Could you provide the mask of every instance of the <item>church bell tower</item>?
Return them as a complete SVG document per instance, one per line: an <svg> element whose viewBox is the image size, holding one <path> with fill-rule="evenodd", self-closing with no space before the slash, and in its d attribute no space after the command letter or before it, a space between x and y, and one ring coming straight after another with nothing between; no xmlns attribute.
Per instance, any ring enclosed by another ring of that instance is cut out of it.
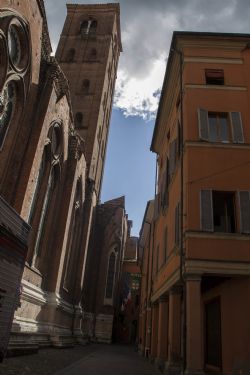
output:
<svg viewBox="0 0 250 375"><path fill-rule="evenodd" d="M80 136L85 140L85 152L88 169L88 177L93 183L97 201L99 198L102 181L111 112L119 56L122 49L120 33L120 11L119 4L115 3L109 4L93 4L89 5L77 4L67 4L67 15L56 53L56 57L69 82L70 87L75 127Z"/></svg>

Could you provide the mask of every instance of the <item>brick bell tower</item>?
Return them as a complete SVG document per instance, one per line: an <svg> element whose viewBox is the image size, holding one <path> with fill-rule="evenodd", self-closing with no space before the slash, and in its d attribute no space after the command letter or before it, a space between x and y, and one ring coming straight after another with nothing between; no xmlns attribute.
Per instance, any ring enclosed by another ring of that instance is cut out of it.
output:
<svg viewBox="0 0 250 375"><path fill-rule="evenodd" d="M56 53L56 57L69 81L75 126L79 134L85 141L86 158L88 169L88 177L92 182L97 202L99 199L102 181L109 127L113 96L118 64L119 56L122 49L120 33L120 8L118 3L111 3L109 4L67 4L67 15Z"/></svg>

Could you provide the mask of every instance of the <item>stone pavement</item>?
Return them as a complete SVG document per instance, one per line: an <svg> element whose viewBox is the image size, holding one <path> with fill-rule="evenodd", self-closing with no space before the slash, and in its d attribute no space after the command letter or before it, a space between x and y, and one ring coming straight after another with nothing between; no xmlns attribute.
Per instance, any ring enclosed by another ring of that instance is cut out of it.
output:
<svg viewBox="0 0 250 375"><path fill-rule="evenodd" d="M93 344L86 346L78 346L74 348L62 349L41 349L38 354L9 358L5 359L0 366L0 375L74 375L78 374L95 375L156 375L160 374L150 363L136 352L133 347L118 345L110 345Z"/></svg>

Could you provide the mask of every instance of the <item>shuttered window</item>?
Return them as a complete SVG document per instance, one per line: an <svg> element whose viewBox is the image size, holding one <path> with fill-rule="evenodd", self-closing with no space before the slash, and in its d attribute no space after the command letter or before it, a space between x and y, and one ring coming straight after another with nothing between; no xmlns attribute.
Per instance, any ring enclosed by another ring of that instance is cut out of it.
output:
<svg viewBox="0 0 250 375"><path fill-rule="evenodd" d="M241 224L241 228L240 228L242 233L250 233L250 191L240 191L239 193L240 213Z"/></svg>
<svg viewBox="0 0 250 375"><path fill-rule="evenodd" d="M231 233L235 233L237 228L236 223L235 198L235 192L221 191L201 190L200 194L201 206L201 227L202 231L214 232ZM245 209L246 199L244 195L242 203L244 207L240 210ZM249 215L250 213L250 202L248 197L248 209ZM250 215L249 216L249 224L250 222Z"/></svg>
<svg viewBox="0 0 250 375"><path fill-rule="evenodd" d="M161 200L162 208L164 209L168 207L168 199L169 193L168 195L169 179L169 159L167 158L164 170L163 171L162 181L161 188Z"/></svg>
<svg viewBox="0 0 250 375"><path fill-rule="evenodd" d="M201 107L198 111L199 127L199 136L201 140L209 141L208 122L208 113L205 109L201 109Z"/></svg>
<svg viewBox="0 0 250 375"><path fill-rule="evenodd" d="M164 199L166 188L166 165L165 165L162 170L161 177L161 203L163 209L164 207Z"/></svg>
<svg viewBox="0 0 250 375"><path fill-rule="evenodd" d="M214 230L213 219L213 208L212 195L212 191L210 190L201 190L200 194L201 212L201 227L202 231L212 231Z"/></svg>
<svg viewBox="0 0 250 375"><path fill-rule="evenodd" d="M165 264L167 260L168 246L168 229L169 228L165 227L164 234L164 262Z"/></svg>
<svg viewBox="0 0 250 375"><path fill-rule="evenodd" d="M243 130L242 125L241 116L240 112L218 113L214 112L208 112L206 109L198 109L199 129L199 136L201 140L213 142L224 142L243 143L244 141Z"/></svg>
<svg viewBox="0 0 250 375"><path fill-rule="evenodd" d="M169 172L171 178L174 173L176 164L176 158L177 144L177 140L175 139L174 141L170 143L170 147L169 164Z"/></svg>
<svg viewBox="0 0 250 375"><path fill-rule="evenodd" d="M180 204L178 203L175 209L175 244L178 246L180 243Z"/></svg>
<svg viewBox="0 0 250 375"><path fill-rule="evenodd" d="M231 118L232 130L233 142L236 143L244 143L243 131L242 127L241 114L240 112L231 112L230 114Z"/></svg>
<svg viewBox="0 0 250 375"><path fill-rule="evenodd" d="M158 272L159 268L159 249L160 249L158 244L157 248L156 259L156 274Z"/></svg>

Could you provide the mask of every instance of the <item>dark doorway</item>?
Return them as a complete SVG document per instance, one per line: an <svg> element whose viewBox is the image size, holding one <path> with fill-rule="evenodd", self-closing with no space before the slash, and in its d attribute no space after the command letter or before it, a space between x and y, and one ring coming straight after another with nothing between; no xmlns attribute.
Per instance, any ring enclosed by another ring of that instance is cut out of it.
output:
<svg viewBox="0 0 250 375"><path fill-rule="evenodd" d="M222 361L221 356L221 311L220 298L217 298L205 304L205 360L205 364L219 368L221 368Z"/></svg>

